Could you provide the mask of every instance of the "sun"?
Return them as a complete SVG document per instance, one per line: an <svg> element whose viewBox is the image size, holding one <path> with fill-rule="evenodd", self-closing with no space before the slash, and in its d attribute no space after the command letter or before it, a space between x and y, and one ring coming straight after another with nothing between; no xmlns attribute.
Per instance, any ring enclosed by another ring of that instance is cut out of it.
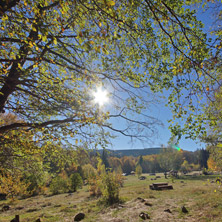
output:
<svg viewBox="0 0 222 222"><path fill-rule="evenodd" d="M94 98L94 102L98 104L100 105L98 106L103 106L107 101L108 103L108 94L106 90L102 90L101 88L97 88L97 91L93 93Z"/></svg>

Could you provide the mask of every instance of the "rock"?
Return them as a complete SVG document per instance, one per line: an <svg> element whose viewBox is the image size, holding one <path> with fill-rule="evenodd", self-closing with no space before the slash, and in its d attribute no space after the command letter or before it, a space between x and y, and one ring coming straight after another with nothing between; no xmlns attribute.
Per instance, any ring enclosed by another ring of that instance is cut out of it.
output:
<svg viewBox="0 0 222 222"><path fill-rule="evenodd" d="M184 205L181 209L183 213L188 213L188 211Z"/></svg>
<svg viewBox="0 0 222 222"><path fill-rule="evenodd" d="M184 181L179 181L182 183L184 183Z"/></svg>
<svg viewBox="0 0 222 222"><path fill-rule="evenodd" d="M41 219L39 218L34 222L41 222Z"/></svg>
<svg viewBox="0 0 222 222"><path fill-rule="evenodd" d="M85 214L83 213L79 213L74 217L74 221L80 221L84 219L85 218Z"/></svg>
<svg viewBox="0 0 222 222"><path fill-rule="evenodd" d="M150 219L150 217L147 213L141 212L139 216L140 218L144 220L149 219Z"/></svg>
<svg viewBox="0 0 222 222"><path fill-rule="evenodd" d="M19 222L19 215L15 215L15 218L10 221L11 222Z"/></svg>
<svg viewBox="0 0 222 222"><path fill-rule="evenodd" d="M156 180L158 178L161 178L161 176L156 176Z"/></svg>
<svg viewBox="0 0 222 222"><path fill-rule="evenodd" d="M152 206L152 204L148 202L145 202L145 205L148 206Z"/></svg>
<svg viewBox="0 0 222 222"><path fill-rule="evenodd" d="M172 213L170 209L165 209L164 212L171 213Z"/></svg>
<svg viewBox="0 0 222 222"><path fill-rule="evenodd" d="M11 208L10 207L9 205L5 205L2 207L2 211L7 211Z"/></svg>

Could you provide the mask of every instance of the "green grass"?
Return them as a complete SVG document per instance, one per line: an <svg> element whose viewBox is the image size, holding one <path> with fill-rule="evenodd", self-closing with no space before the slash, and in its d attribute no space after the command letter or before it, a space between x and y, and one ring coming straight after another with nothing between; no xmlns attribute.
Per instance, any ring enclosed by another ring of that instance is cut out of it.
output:
<svg viewBox="0 0 222 222"><path fill-rule="evenodd" d="M161 217L169 217L169 221L180 221L221 222L222 198L222 189L219 184L210 182L216 180L217 175L197 176L184 176L173 180L164 178L162 173L161 178L156 180L150 180L155 177L146 175L147 180L140 180L135 176L127 176L123 187L120 191L120 197L122 202L120 207L116 206L110 207L104 205L101 199L89 198L89 194L86 186L81 190L71 195L67 194L63 194L52 196L38 196L22 200L12 202L6 201L0 201L0 208L6 204L10 205L11 209L5 212L1 212L0 217L0 222L9 222L15 215L19 214L22 222L34 221L38 218L45 222L61 221L73 221L74 216L81 211L87 215L83 222L106 221L111 218L117 221L141 221L138 216L141 211L146 212L150 215L151 220L161 221ZM167 182L173 185L174 190L154 191L149 189L149 184L158 182ZM153 206L145 206L145 204L137 199L139 197L143 198L148 202ZM184 204L189 211L188 214L181 213L181 208ZM172 214L163 212L166 209L170 209Z"/></svg>

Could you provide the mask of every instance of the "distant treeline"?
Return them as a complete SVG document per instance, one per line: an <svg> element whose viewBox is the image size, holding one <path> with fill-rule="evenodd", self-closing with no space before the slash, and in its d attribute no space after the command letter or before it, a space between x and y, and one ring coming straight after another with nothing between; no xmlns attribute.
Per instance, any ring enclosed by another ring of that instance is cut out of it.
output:
<svg viewBox="0 0 222 222"><path fill-rule="evenodd" d="M146 148L144 149L134 149L118 150L111 150L107 149L107 152L109 156L114 156L118 157L129 156L137 157L142 155L143 156L147 155L160 154L163 150L165 148ZM98 150L99 153L102 154L103 150ZM95 152L97 151L92 151Z"/></svg>
<svg viewBox="0 0 222 222"><path fill-rule="evenodd" d="M173 170L180 170L186 172L193 170L207 169L208 167L207 160L208 162L209 155L208 151L202 149L194 152L186 151L178 151L174 149L170 148L150 148L152 149L136 150L126 150L114 151L110 152L110 150L104 150L100 151L102 160L106 167L106 168L110 168L114 170L121 169L123 173L130 173L131 171L135 171L137 166L140 165L143 173L150 173L163 172ZM141 153L150 153L143 156Z"/></svg>

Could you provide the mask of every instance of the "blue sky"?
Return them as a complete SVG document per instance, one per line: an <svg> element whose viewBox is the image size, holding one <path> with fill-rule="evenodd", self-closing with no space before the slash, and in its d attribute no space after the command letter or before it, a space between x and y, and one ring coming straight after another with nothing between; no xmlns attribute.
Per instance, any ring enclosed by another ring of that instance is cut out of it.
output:
<svg viewBox="0 0 222 222"><path fill-rule="evenodd" d="M167 145L168 142L171 135L169 128L168 130L169 124L167 120L171 119L171 113L169 109L163 103L161 104L160 104L151 111L151 115L152 114L163 122L164 126L165 127L158 127L158 135L156 135L156 138L152 138L153 142L144 144L138 141L134 141L134 143L131 143L130 139L120 135L111 142L114 143L107 148L114 150L121 149L141 149L145 148L160 147L163 143L163 145ZM197 12L197 18L203 22L205 26L204 28L204 32L209 33L211 30L213 22L212 9L210 9L205 12L200 8L195 8ZM195 141L189 139L185 139L183 135L179 143L179 147L182 149L190 151L195 151L196 149L205 148L205 144L201 143L199 140Z"/></svg>
<svg viewBox="0 0 222 222"><path fill-rule="evenodd" d="M168 130L169 124L167 121L171 118L171 112L168 107L165 107L164 104L160 104L155 110L154 108L152 114L154 114L154 116L162 121L164 125L163 127L157 127L158 131L158 133L155 138L149 138L153 141L152 142L143 144L139 141L135 141L132 143L129 138L120 135L112 141L113 144L107 148L114 150L123 149L140 149L157 147L161 147L162 144L166 146L170 138L171 134L169 128ZM199 141L195 141L182 137L179 143L179 147L182 149L190 151L195 151L196 149L205 148L205 144L204 144Z"/></svg>

